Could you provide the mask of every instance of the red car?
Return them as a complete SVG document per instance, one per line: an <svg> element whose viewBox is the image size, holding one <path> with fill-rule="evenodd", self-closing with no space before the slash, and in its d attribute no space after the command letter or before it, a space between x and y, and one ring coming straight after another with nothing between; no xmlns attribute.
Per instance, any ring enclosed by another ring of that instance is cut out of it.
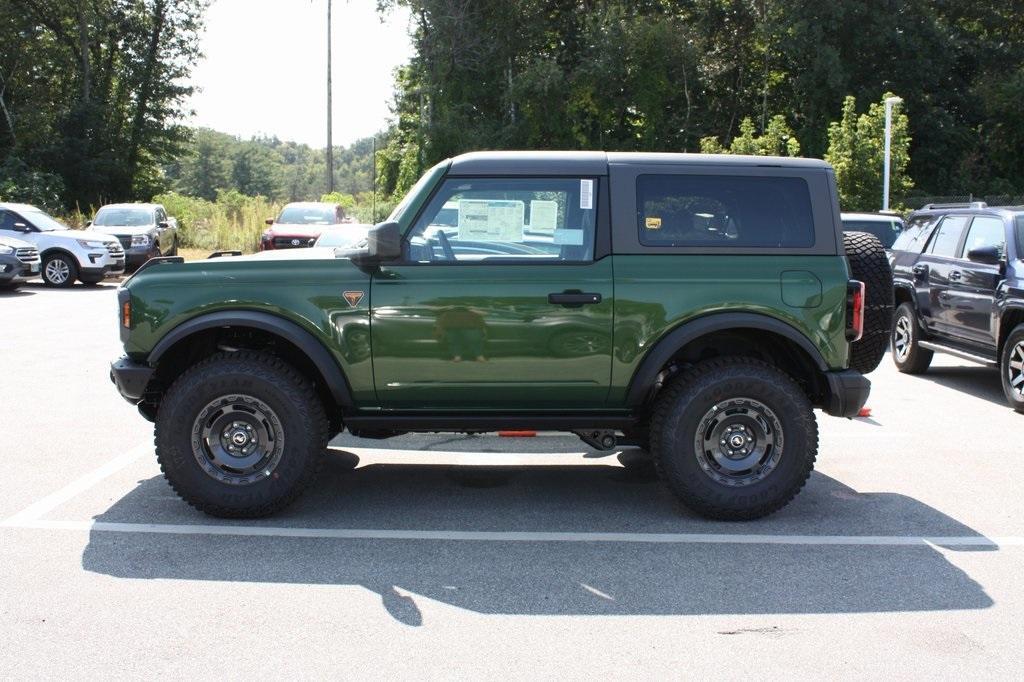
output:
<svg viewBox="0 0 1024 682"><path fill-rule="evenodd" d="M259 246L260 251L266 250L311 247L324 230L346 222L343 208L338 204L318 202L296 202L285 205L277 219L270 218L265 221L270 226L262 233Z"/></svg>

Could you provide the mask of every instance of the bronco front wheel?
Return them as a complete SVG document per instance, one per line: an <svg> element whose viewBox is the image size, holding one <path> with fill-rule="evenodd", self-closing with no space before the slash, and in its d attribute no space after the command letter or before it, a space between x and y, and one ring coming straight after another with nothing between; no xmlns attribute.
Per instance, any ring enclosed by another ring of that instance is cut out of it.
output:
<svg viewBox="0 0 1024 682"><path fill-rule="evenodd" d="M253 518L269 515L288 505L311 483L322 461L328 438L328 425L324 410L310 382L289 365L274 356L252 352L218 353L185 372L174 382L162 400L156 418L156 454L163 471L172 488L188 503L207 514L220 517Z"/></svg>
<svg viewBox="0 0 1024 682"><path fill-rule="evenodd" d="M787 505L804 485L813 467L817 450L817 426L810 401L793 379L773 366L757 360L736 357L705 361L678 375L658 398L651 424L650 442L659 472L680 502L705 517L726 520L745 520L763 517Z"/></svg>

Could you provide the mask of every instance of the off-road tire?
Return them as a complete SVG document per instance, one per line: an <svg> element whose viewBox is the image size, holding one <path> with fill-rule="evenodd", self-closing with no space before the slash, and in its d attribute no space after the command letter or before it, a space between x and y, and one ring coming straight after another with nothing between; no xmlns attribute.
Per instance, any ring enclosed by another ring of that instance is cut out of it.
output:
<svg viewBox="0 0 1024 682"><path fill-rule="evenodd" d="M1024 324L1019 324L1011 331L1006 340L1000 360L1000 371L1002 387L1009 403L1014 410L1020 413L1024 413L1024 397L1018 396L1011 384L1011 370L1012 368L1015 381L1019 377L1024 376L1024 370L1015 367L1011 368L1011 362L1015 364L1024 358Z"/></svg>
<svg viewBox="0 0 1024 682"><path fill-rule="evenodd" d="M707 518L732 521L756 519L775 512L789 503L804 485L813 469L818 443L817 425L810 401L793 379L775 367L759 360L740 357L727 357L702 362L681 373L658 396L652 417L650 439L655 463L659 473L671 491L686 507ZM715 480L702 469L700 454L695 443L699 423L721 402L740 398L760 402L774 413L782 432L781 454L774 468L761 479L738 486L728 485Z"/></svg>
<svg viewBox="0 0 1024 682"><path fill-rule="evenodd" d="M73 285L78 276L78 268L77 264L72 256L62 253L56 253L46 256L43 260L40 274L43 281L46 286L61 288L66 288ZM56 263L63 262L67 268L67 278L63 281L57 281L51 278L48 272L51 263Z"/></svg>
<svg viewBox="0 0 1024 682"><path fill-rule="evenodd" d="M863 232L843 232L844 249L853 278L865 283L864 328L862 338L851 344L849 366L863 374L871 373L879 365L889 344L894 304L893 276L886 252L878 238L871 234Z"/></svg>
<svg viewBox="0 0 1024 682"><path fill-rule="evenodd" d="M166 479L177 494L190 505L209 515L228 518L256 518L273 514L293 502L313 480L323 463L328 437L328 423L323 406L310 382L290 365L275 357L264 353L245 351L215 354L192 367L178 377L163 396L155 420L155 441L157 458ZM267 405L279 420L284 442L283 453L270 475L245 485L230 485L217 480L202 469L193 449L193 426L204 406L220 397L239 394L250 396Z"/></svg>
<svg viewBox="0 0 1024 682"><path fill-rule="evenodd" d="M908 374L919 374L925 372L929 366L934 354L931 350L920 347L919 343L921 331L917 321L916 312L912 304L905 302L898 307L894 316L891 335L891 344L893 361L898 371ZM905 343L905 351L900 349Z"/></svg>

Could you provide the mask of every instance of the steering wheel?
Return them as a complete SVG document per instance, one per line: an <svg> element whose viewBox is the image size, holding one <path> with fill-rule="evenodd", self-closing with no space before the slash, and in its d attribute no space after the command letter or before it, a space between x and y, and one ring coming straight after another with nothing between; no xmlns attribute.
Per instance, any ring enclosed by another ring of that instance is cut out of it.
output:
<svg viewBox="0 0 1024 682"><path fill-rule="evenodd" d="M438 229L436 234L438 242L441 247L445 260L454 261L456 258L447 235L442 229Z"/></svg>

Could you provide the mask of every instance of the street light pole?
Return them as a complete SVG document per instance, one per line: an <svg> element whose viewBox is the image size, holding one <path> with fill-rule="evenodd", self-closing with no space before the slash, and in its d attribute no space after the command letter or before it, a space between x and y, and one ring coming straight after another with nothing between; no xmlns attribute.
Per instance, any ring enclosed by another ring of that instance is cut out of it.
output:
<svg viewBox="0 0 1024 682"><path fill-rule="evenodd" d="M334 190L332 126L332 100L331 49L332 35L331 20L332 0L327 0L327 140L326 155L327 177L327 192L331 194Z"/></svg>
<svg viewBox="0 0 1024 682"><path fill-rule="evenodd" d="M891 124L892 110L894 106L903 101L898 96L889 97L884 100L885 110L884 152L883 190L882 209L884 211L889 209L890 171L890 154Z"/></svg>

